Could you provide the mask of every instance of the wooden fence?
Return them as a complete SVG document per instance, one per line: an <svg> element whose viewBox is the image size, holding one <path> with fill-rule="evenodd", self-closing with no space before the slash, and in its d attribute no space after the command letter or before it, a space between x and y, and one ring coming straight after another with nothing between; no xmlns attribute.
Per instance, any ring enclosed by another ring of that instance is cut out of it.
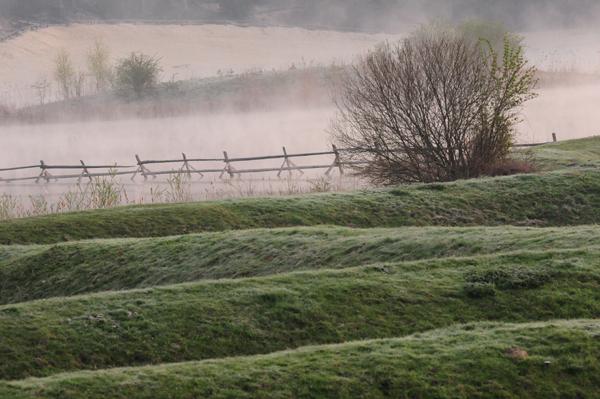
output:
<svg viewBox="0 0 600 399"><path fill-rule="evenodd" d="M131 176L131 180L135 180L138 175L145 180L163 175L185 174L189 177L196 176L203 177L208 174L218 174L219 178L240 176L250 174L259 174L276 172L279 178L285 173L292 177L293 172L297 172L302 176L306 170L325 170L325 175L329 176L336 169L343 175L346 168L358 166L361 162L342 162L342 153L350 150L338 149L334 144L331 151L300 153L289 153L284 146L281 154L238 158L230 157L227 151L223 152L223 158L190 158L184 152L180 159L160 160L142 160L139 155L135 155L136 163L131 165L108 164L102 165L88 165L82 159L78 165L66 165L50 164L43 161L38 164L0 169L0 183L24 182L31 181L36 183L72 179L77 179L78 183L85 179L91 180L96 177ZM282 160L281 167L267 167L243 168L239 166L253 162L270 160ZM1 173L23 171L38 170L37 175L21 177L3 177ZM299 165L293 160L329 156L328 162L324 161L319 163ZM155 170L158 165L177 165L169 170ZM535 144L520 144L515 147L533 147L548 143L537 143ZM219 167L201 167L210 163L211 165L219 164ZM556 143L556 134L552 138Z"/></svg>
<svg viewBox="0 0 600 399"><path fill-rule="evenodd" d="M190 177L194 175L203 177L207 174L218 174L220 178L240 176L247 174L258 174L272 172L277 172L277 177L281 177L285 172L291 176L294 171L302 175L305 171L318 169L325 170L325 174L330 175L335 169L344 174L344 167L350 167L358 163L352 162L342 162L340 152L334 145L330 151L290 154L284 146L282 154L239 158L230 157L227 151L223 152L223 158L192 158L183 153L181 158L165 160L142 160L139 155L135 155L136 163L131 165L90 165L81 160L79 165L67 165L49 164L42 160L39 164L0 169L0 173L36 170L40 172L33 176L19 177L4 177L0 175L0 183L6 183L31 181L36 183L47 182L69 179L77 179L79 183L83 179L91 180L96 177L129 176L134 181L139 175L145 180L163 175L185 174ZM281 166L277 167L244 168L237 166L252 162L269 160L282 160ZM329 162L314 164L300 165L293 161L300 158L321 157L330 156ZM177 165L169 170L155 170L157 165ZM218 167L201 167L207 164L222 164ZM77 171L77 173L69 173L69 171Z"/></svg>

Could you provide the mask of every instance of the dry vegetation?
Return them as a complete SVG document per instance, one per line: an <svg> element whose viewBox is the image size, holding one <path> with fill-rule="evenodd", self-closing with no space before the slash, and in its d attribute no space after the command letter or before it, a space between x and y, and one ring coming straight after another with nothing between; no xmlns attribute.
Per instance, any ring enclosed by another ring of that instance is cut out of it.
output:
<svg viewBox="0 0 600 399"><path fill-rule="evenodd" d="M76 183L56 196L44 194L16 195L5 193L0 195L0 221L12 219L99 209L105 209L129 205L181 203L232 198L248 198L264 196L286 196L303 194L351 191L366 187L366 183L362 179L353 176L337 177L288 177L280 179L261 178L239 179L218 179L199 181L193 181L185 173L174 173L162 182L150 182L133 185L125 183L117 177L96 177L87 183Z"/></svg>

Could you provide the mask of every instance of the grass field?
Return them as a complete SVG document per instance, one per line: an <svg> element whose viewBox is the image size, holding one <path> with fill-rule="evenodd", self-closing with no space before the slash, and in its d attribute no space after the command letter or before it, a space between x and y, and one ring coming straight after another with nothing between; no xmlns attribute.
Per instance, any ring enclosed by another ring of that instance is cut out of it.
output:
<svg viewBox="0 0 600 399"><path fill-rule="evenodd" d="M573 170L537 175L523 175L504 178L474 180L445 184L415 185L382 190L350 193L330 193L318 195L276 198L244 199L170 205L138 206L7 221L0 226L0 244L44 244L95 238L154 237L236 229L311 226L324 224L351 227L454 226L496 225L549 226L580 225L600 222L600 170Z"/></svg>
<svg viewBox="0 0 600 399"><path fill-rule="evenodd" d="M133 207L16 220L0 224L0 366L0 397L9 399L42 398L324 398L519 398L594 398L600 388L600 232L600 172L594 169L600 159L600 139L581 140L534 148L533 154L546 171L537 174L430 185L417 185L351 193Z"/></svg>
<svg viewBox="0 0 600 399"><path fill-rule="evenodd" d="M536 160L538 167L544 170L579 167L580 168L597 168L600 164L600 136L596 136L578 140L573 140L546 145L533 149L533 155Z"/></svg>
<svg viewBox="0 0 600 399"><path fill-rule="evenodd" d="M563 228L476 227L468 228L445 228L433 227L393 229L355 229L335 227L313 227L247 230L145 239L113 239L34 246L0 246L0 304L88 293L143 288L203 280L228 279L265 276L300 271L338 269L382 262L395 262L516 252L577 249L585 247L600 248L600 228L587 226Z"/></svg>
<svg viewBox="0 0 600 399"><path fill-rule="evenodd" d="M332 346L314 347L262 356L151 367L125 369L88 373L66 374L46 379L0 384L0 394L6 399L47 398L62 399L89 398L165 399L177 397L252 398L303 398L307 397L352 398L360 397L377 398L478 398L497 397L506 398L593 397L600 382L600 364L596 355L600 350L600 323L596 320L573 320L560 322L516 324L478 323L394 339L358 342ZM519 358L511 353L525 351L528 355Z"/></svg>

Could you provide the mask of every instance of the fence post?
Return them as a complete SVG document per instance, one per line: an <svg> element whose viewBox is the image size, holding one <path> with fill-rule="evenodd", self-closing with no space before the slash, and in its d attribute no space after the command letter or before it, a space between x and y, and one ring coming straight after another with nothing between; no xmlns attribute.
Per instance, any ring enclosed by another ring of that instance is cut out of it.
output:
<svg viewBox="0 0 600 399"><path fill-rule="evenodd" d="M199 174L201 178L205 176L190 164L185 153L182 153L182 155L184 163L181 169L180 168L180 172L184 172L189 176L187 177L191 179L192 170Z"/></svg>
<svg viewBox="0 0 600 399"><path fill-rule="evenodd" d="M557 142L557 137L556 133L552 133L553 142L557 143L555 142Z"/></svg>
<svg viewBox="0 0 600 399"><path fill-rule="evenodd" d="M332 144L333 153L335 156L334 162L333 163L326 172L324 175L329 176L333 169L337 167L339 169L340 175L344 175L343 163L342 165L340 154L338 149L336 145Z"/></svg>
<svg viewBox="0 0 600 399"><path fill-rule="evenodd" d="M84 177L88 177L91 182L93 180L91 176L90 175L89 171L83 160L80 160L83 170L82 174L80 175L78 179L78 183L80 183L82 178Z"/></svg>
<svg viewBox="0 0 600 399"><path fill-rule="evenodd" d="M51 174L47 171L47 167L43 160L40 161L40 166L41 172L40 174L35 181L37 183L39 183L40 179L43 179L47 181L45 182L50 182Z"/></svg>
<svg viewBox="0 0 600 399"><path fill-rule="evenodd" d="M280 177L284 170L284 168L287 168L289 173L289 177L291 178L293 174L293 168L294 168L302 175L304 175L304 172L292 161L287 152L287 151L286 147L283 147L284 159L284 161L276 177Z"/></svg>
<svg viewBox="0 0 600 399"><path fill-rule="evenodd" d="M138 154L135 155L138 167L134 173L131 179L133 181L138 173L142 175L144 178L144 180L147 180L147 175L152 175L154 179L156 176L152 174L150 170L145 167L143 162L140 158Z"/></svg>
<svg viewBox="0 0 600 399"><path fill-rule="evenodd" d="M224 174L227 172L232 179L234 176L234 169L231 165L227 151L223 151L225 166L224 170L221 173L220 178L223 178Z"/></svg>

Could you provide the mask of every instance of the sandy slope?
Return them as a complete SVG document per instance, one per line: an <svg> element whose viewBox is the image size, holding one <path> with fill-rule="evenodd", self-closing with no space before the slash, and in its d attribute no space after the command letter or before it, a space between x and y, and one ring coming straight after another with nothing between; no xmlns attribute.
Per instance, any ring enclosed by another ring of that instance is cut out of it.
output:
<svg viewBox="0 0 600 399"><path fill-rule="evenodd" d="M162 57L163 79L183 79L217 74L218 70L233 70L237 72L255 68L287 68L294 64L327 63L350 60L358 54L390 36L324 31L312 31L296 28L267 28L214 25L136 25L129 24L111 25L102 24L91 25L76 24L69 26L56 26L28 33L0 44L0 93L4 92L3 98L19 104L33 95L31 87L32 83L43 76L51 79L54 58L60 49L67 49L73 56L78 67L85 68L85 54L97 38L109 45L115 58L123 57L134 50Z"/></svg>

